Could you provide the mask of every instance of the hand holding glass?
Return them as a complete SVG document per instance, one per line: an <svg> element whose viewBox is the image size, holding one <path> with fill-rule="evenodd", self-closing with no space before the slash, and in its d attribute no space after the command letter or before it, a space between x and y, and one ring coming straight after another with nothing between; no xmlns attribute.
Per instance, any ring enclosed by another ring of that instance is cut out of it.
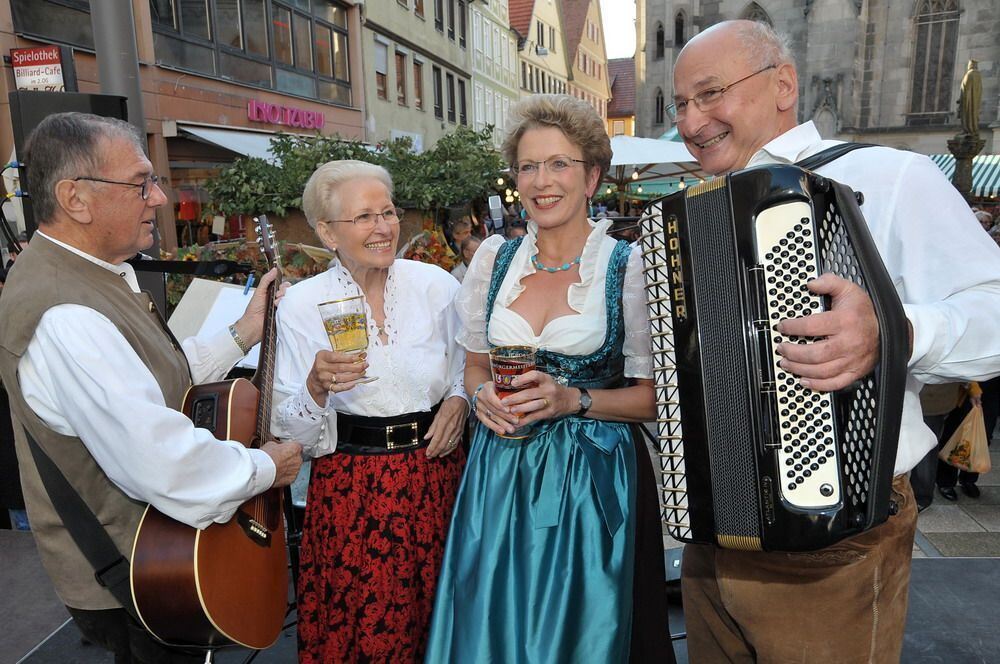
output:
<svg viewBox="0 0 1000 664"><path fill-rule="evenodd" d="M528 346L497 346L490 350L490 363L495 392L500 400L529 386L513 386L512 381L515 377L536 369L535 348ZM508 434L500 434L504 438L526 438L532 435L532 426L523 426Z"/></svg>
<svg viewBox="0 0 1000 664"><path fill-rule="evenodd" d="M350 298L322 303L318 305L323 324L330 341L332 349L337 352L348 353L361 352L367 349L368 345L367 321L364 296L355 296ZM378 377L366 377L356 382L363 383L374 381Z"/></svg>

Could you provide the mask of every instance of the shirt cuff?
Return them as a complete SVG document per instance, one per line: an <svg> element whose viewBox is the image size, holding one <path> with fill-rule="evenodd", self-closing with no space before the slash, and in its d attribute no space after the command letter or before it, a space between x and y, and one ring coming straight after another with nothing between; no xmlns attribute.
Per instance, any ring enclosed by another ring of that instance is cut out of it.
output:
<svg viewBox="0 0 1000 664"><path fill-rule="evenodd" d="M212 356L223 370L227 372L238 362L244 358L244 354L231 335L227 327L209 336L205 344Z"/></svg>
<svg viewBox="0 0 1000 664"><path fill-rule="evenodd" d="M276 474L276 467L270 456L265 452L259 449L248 449L254 465L254 471L251 481L251 488L253 495L257 495L268 489L273 485Z"/></svg>

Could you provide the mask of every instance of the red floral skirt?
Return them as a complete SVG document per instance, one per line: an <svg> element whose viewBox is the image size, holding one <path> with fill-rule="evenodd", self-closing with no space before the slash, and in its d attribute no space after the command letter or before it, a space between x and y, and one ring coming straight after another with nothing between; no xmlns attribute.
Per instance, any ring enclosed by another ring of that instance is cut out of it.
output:
<svg viewBox="0 0 1000 664"><path fill-rule="evenodd" d="M424 448L406 453L367 456L336 453L313 460L303 532L297 593L298 612L299 662L311 664L347 664L362 662L422 663L436 585L453 506L466 456L461 447L446 457L427 459Z"/></svg>

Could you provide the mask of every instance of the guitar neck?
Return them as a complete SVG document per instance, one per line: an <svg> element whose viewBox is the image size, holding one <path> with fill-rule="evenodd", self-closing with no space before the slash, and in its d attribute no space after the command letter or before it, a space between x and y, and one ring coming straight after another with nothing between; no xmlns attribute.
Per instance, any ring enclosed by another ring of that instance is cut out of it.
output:
<svg viewBox="0 0 1000 664"><path fill-rule="evenodd" d="M274 376L274 365L276 350L276 314L274 304L275 295L281 280L280 276L268 285L266 310L263 327L258 365L252 381L259 391L259 402L257 412L256 432L254 446L258 446L270 439L270 425Z"/></svg>

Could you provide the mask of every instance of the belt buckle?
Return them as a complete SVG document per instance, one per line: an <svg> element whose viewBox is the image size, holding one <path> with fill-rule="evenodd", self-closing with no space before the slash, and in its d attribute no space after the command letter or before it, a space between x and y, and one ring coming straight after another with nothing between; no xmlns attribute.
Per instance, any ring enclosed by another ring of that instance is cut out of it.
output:
<svg viewBox="0 0 1000 664"><path fill-rule="evenodd" d="M391 450L406 449L415 447L419 445L419 438L418 423L414 421L406 424L393 425L387 426L385 430L386 442L386 449ZM397 429L405 430L408 427L412 432L412 441L403 443L397 443L393 441L392 436Z"/></svg>

